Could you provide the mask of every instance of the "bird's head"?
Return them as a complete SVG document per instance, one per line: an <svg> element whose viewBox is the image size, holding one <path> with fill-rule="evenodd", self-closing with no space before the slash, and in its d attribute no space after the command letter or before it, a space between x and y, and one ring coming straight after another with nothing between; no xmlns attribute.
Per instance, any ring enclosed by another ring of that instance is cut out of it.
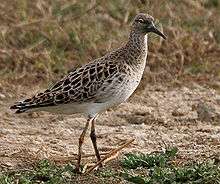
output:
<svg viewBox="0 0 220 184"><path fill-rule="evenodd" d="M155 27L154 22L154 18L151 16L147 14L140 13L136 15L133 21L132 26L132 27L134 30L143 34L146 34L152 32L160 36L165 39L166 39L166 36L160 31Z"/></svg>

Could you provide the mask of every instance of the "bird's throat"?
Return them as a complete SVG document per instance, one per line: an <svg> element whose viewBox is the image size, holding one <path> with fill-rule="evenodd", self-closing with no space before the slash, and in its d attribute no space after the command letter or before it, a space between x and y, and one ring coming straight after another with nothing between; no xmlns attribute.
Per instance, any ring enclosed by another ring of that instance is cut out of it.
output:
<svg viewBox="0 0 220 184"><path fill-rule="evenodd" d="M132 32L130 33L129 39L126 45L126 50L127 50L129 55L136 60L142 61L140 60L145 59L146 61L148 46L147 44L148 36L143 34Z"/></svg>

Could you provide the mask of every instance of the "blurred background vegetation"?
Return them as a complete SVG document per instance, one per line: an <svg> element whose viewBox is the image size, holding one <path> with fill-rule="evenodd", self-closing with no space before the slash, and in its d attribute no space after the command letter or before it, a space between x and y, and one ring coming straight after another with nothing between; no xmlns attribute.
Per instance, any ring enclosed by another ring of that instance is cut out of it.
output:
<svg viewBox="0 0 220 184"><path fill-rule="evenodd" d="M150 35L148 65L149 69L145 71L144 80L149 83L166 82L173 84L187 83L191 81L207 84L219 89L220 77L220 0L198 0L194 1L188 0L112 0L108 1L102 0L31 0L20 0L8 1L0 0L0 82L29 86L36 85L47 85L50 80L55 81L73 68L79 66L105 54L106 52L118 47L127 40L129 32L129 25L134 16L139 12L149 13L156 18L156 24L168 37L167 41L163 41L154 35Z"/></svg>

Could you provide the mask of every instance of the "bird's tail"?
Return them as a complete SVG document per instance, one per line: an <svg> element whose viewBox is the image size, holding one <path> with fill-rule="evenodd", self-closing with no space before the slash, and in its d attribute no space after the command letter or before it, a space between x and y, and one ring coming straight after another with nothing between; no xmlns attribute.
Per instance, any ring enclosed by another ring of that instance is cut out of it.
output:
<svg viewBox="0 0 220 184"><path fill-rule="evenodd" d="M36 107L37 104L32 102L34 101L30 98L29 98L23 101L17 102L9 108L11 109L15 109L16 110L15 113L22 113L27 111L35 107Z"/></svg>
<svg viewBox="0 0 220 184"><path fill-rule="evenodd" d="M31 110L35 109L36 110L37 108L51 106L55 105L55 103L53 101L53 97L54 96L50 95L49 91L45 91L44 93L39 93L31 98L29 98L23 101L18 102L11 106L10 109L14 109L16 110L15 113L22 113Z"/></svg>
<svg viewBox="0 0 220 184"><path fill-rule="evenodd" d="M27 102L24 101L26 100L19 102L18 102L11 106L10 109L16 109L16 112L14 113L22 113L28 110L31 106L32 105Z"/></svg>

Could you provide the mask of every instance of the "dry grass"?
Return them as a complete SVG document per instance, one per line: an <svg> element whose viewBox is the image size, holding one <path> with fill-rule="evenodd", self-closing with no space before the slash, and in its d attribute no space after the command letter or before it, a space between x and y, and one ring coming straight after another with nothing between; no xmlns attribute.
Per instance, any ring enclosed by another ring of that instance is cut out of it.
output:
<svg viewBox="0 0 220 184"><path fill-rule="evenodd" d="M129 32L129 23L137 12L146 12L151 14L158 19L157 24L168 36L168 40L164 42L158 39L155 35L151 35L151 39L149 59L150 72L144 77L148 82L163 81L169 81L174 82L194 80L205 82L210 81L214 78L219 81L220 72L219 69L220 47L220 6L217 0L202 0L198 1L180 0L176 1L170 0L141 1L113 0L109 1L99 0L86 0L80 1L74 0L70 1L68 0L56 1L50 0L46 1L34 0L36 1L20 0L18 1L1 1L0 10L0 19L1 23L0 30L0 72L1 78L10 82L19 83L23 85L39 84L46 84L49 80L53 80L58 78L72 68L90 61L121 45L122 42L126 40Z"/></svg>

